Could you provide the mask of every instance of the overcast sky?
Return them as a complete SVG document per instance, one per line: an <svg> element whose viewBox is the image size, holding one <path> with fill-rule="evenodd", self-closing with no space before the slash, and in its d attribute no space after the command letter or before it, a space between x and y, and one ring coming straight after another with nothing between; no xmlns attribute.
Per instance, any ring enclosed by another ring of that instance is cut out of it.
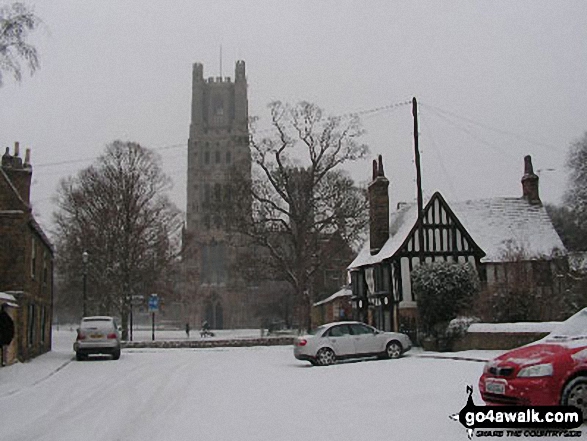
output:
<svg viewBox="0 0 587 441"><path fill-rule="evenodd" d="M41 54L41 70L17 84L8 75L0 92L0 142L4 148L19 140L23 148L32 148L33 177L32 200L35 214L44 226L49 226L53 209L51 200L60 179L88 166L109 142L117 139L135 141L159 151L166 170L174 180L171 198L185 211L186 152L190 118L192 63L204 63L204 77L220 75L220 45L223 52L222 75L234 77L235 60L245 59L249 89L249 114L268 120L267 105L272 100L314 102L334 115L388 108L364 114L365 141L371 148L370 159L382 153L393 202L414 200L415 194L411 108L407 105L392 106L415 97L420 101L420 134L424 191L429 195L439 189L449 201L501 196L520 196L524 154L531 154L540 179L542 201L559 203L566 184L565 158L569 144L587 131L587 4L584 0L426 1L193 1L108 1L50 0L31 3L45 26L31 38ZM372 169L368 160L348 167L356 181L367 182Z"/></svg>

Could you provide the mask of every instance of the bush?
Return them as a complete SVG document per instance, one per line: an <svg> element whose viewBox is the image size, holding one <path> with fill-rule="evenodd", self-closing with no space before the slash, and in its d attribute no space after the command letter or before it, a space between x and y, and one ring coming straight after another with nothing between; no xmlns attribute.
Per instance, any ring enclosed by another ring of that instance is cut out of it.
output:
<svg viewBox="0 0 587 441"><path fill-rule="evenodd" d="M478 294L480 286L478 276L473 266L469 264L442 262L434 262L416 267L411 273L412 289L418 304L418 309L421 321L421 325L425 333L433 337L445 337L448 322L456 317L460 313L470 309L474 299Z"/></svg>

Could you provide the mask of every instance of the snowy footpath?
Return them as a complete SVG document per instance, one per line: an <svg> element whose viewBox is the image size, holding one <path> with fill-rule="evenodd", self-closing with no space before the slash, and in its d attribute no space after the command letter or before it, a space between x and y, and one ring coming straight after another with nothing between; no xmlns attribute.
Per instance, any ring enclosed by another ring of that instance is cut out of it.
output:
<svg viewBox="0 0 587 441"><path fill-rule="evenodd" d="M265 347L198 349L127 349L118 361L98 357L84 362L73 361L72 343L76 333L62 330L54 334L54 350L32 361L0 369L0 439L4 441L31 440L65 441L116 440L216 440L220 441L353 440L467 440L466 430L448 416L461 410L466 401L466 384L476 387L485 360L497 355L498 351L470 351L452 354L437 354L415 350L399 360L376 360L342 363L327 367L314 367L294 359L291 347ZM481 401L476 390L474 398L479 405Z"/></svg>

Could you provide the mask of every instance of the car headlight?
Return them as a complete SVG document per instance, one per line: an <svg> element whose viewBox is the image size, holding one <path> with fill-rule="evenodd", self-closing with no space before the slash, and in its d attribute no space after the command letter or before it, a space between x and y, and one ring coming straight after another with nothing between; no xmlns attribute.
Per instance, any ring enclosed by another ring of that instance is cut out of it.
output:
<svg viewBox="0 0 587 441"><path fill-rule="evenodd" d="M546 364L542 364L526 367L520 370L517 377L536 377L553 376L553 366L550 362Z"/></svg>

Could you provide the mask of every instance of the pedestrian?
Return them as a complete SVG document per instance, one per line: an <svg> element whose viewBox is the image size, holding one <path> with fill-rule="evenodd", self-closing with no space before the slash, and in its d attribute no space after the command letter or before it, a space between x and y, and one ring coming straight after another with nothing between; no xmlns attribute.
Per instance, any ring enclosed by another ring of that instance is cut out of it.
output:
<svg viewBox="0 0 587 441"><path fill-rule="evenodd" d="M189 322L186 322L185 326L185 330L187 338L189 338L190 331L190 327Z"/></svg>

